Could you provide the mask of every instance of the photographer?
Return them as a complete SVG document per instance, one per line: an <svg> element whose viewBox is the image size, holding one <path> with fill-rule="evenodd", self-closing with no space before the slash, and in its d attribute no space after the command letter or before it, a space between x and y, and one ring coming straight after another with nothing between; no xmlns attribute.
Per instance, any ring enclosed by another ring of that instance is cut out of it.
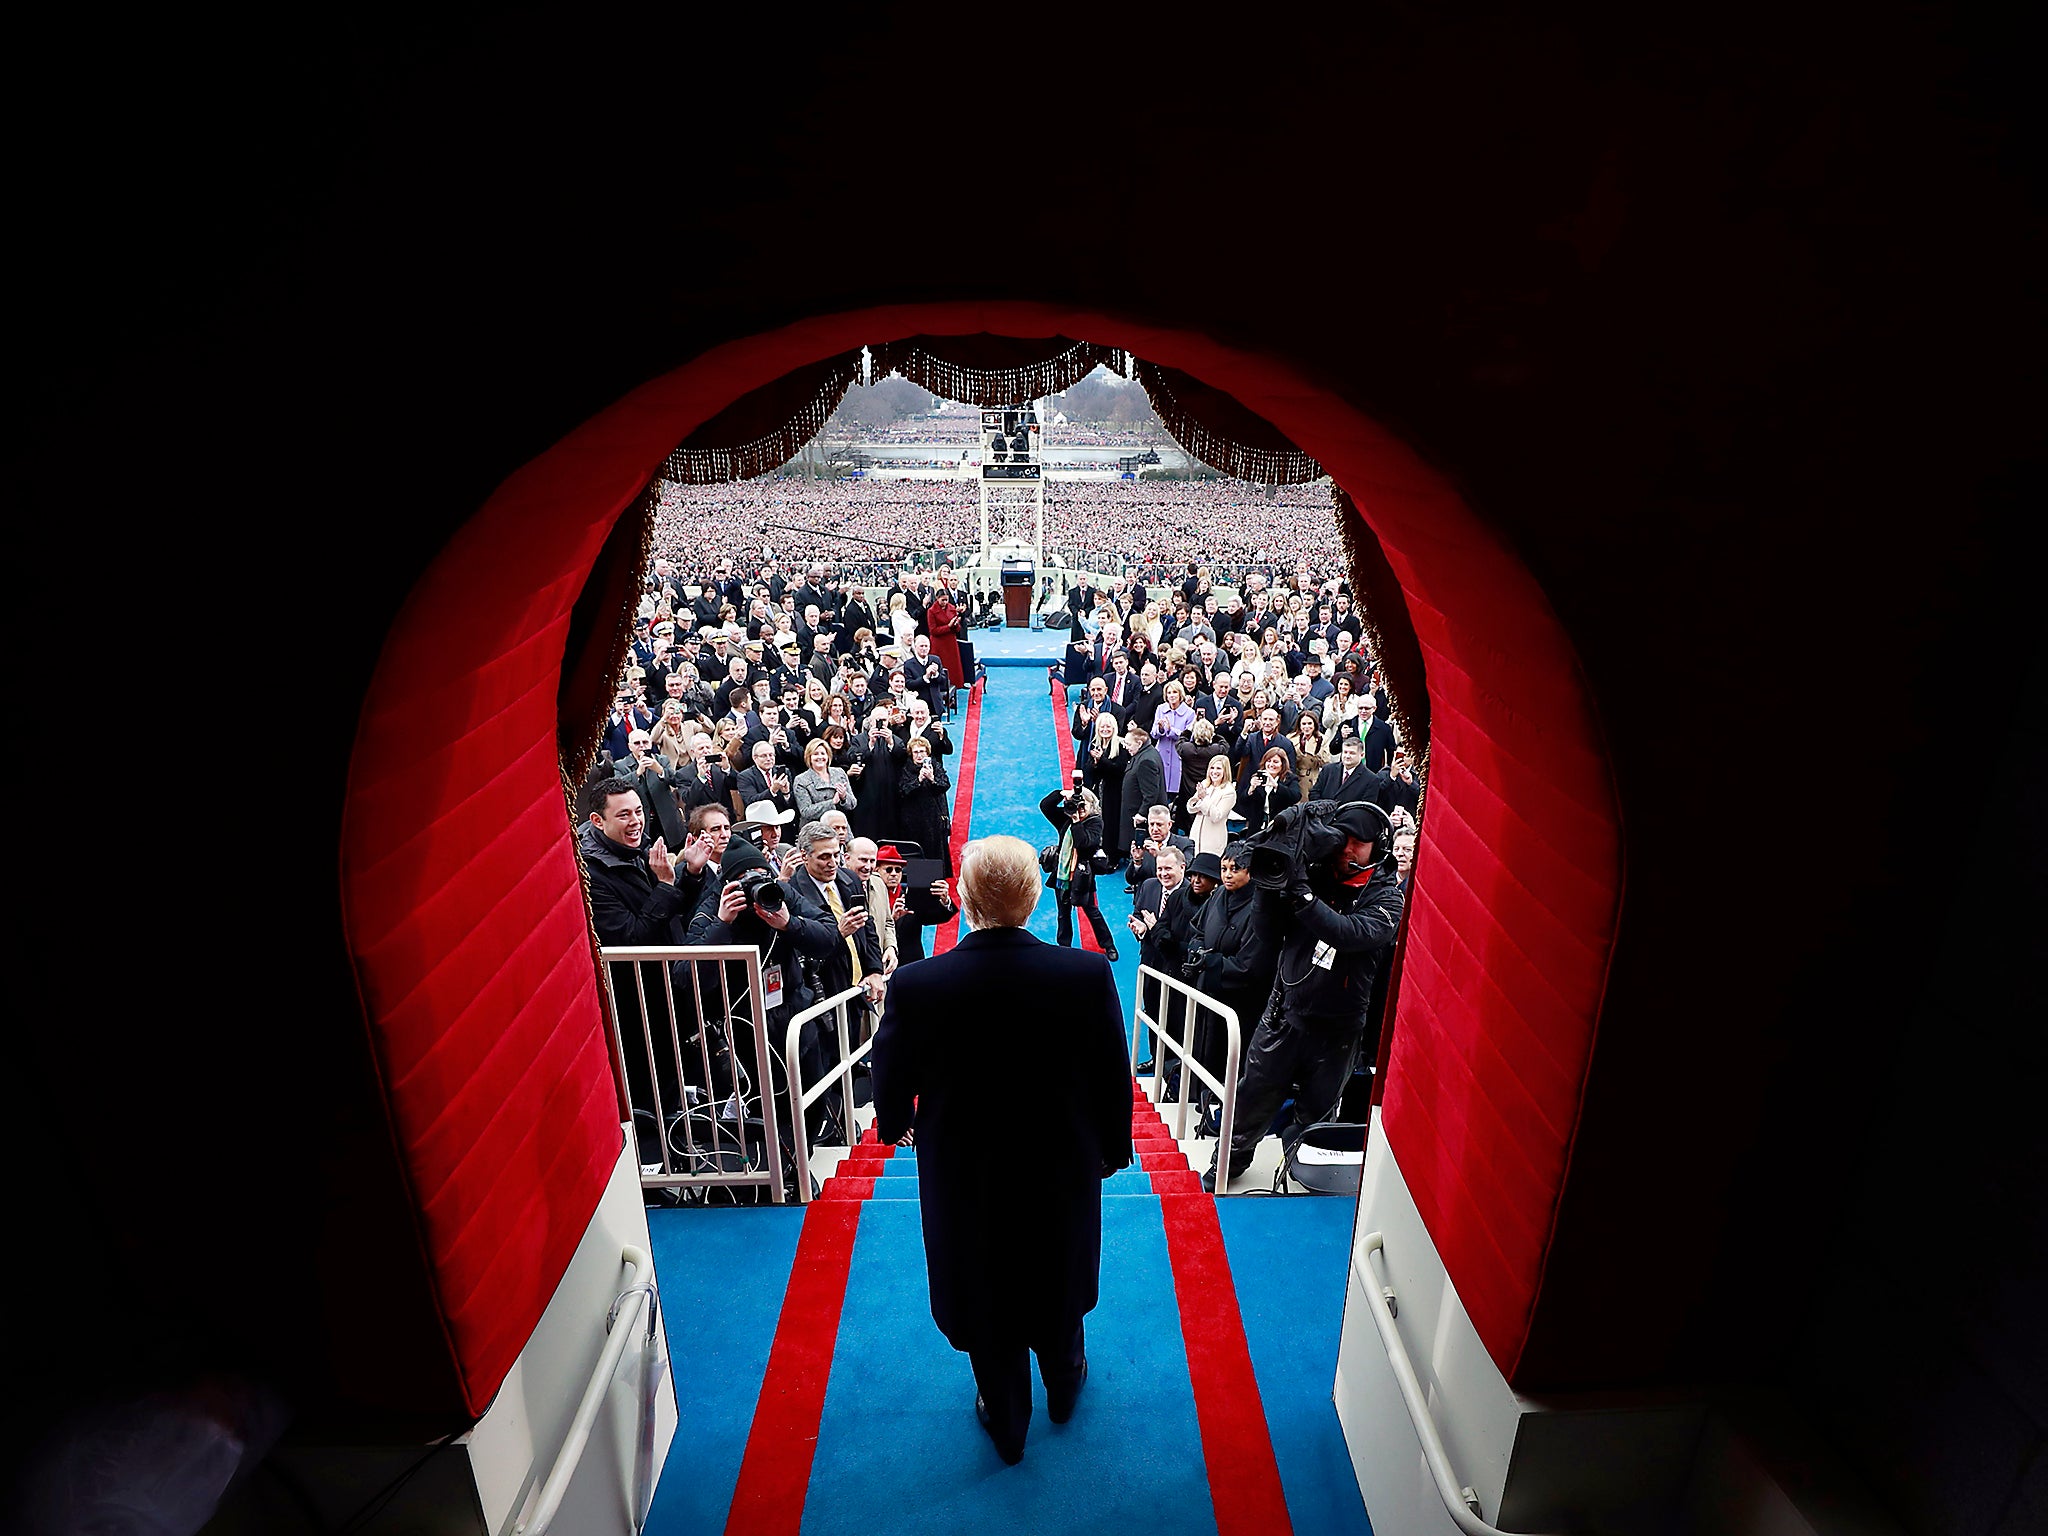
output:
<svg viewBox="0 0 2048 1536"><path fill-rule="evenodd" d="M1305 1129L1336 1111L1362 1045L1374 980L1398 934L1404 904L1392 857L1390 821L1376 804L1315 801L1283 814L1248 856L1258 890L1256 918L1262 934L1278 948L1275 993L1245 1055L1227 1177L1235 1178L1250 1165L1258 1142L1291 1086L1296 1107L1284 1141L1290 1148ZM1216 1188L1217 1169L1214 1163L1204 1177L1204 1188Z"/></svg>
<svg viewBox="0 0 2048 1536"><path fill-rule="evenodd" d="M1100 910L1095 891L1095 862L1102 846L1104 832L1099 801L1082 783L1083 770L1073 771L1073 786L1067 791L1052 790L1041 800L1039 809L1056 831L1059 840L1041 853L1041 865L1056 896L1058 945L1073 945L1073 912L1077 906L1084 914L1102 952L1113 962L1119 957L1108 925Z"/></svg>
<svg viewBox="0 0 2048 1536"><path fill-rule="evenodd" d="M750 945L760 952L761 1002L772 1059L780 1061L787 1022L822 996L809 978L841 948L841 934L831 920L797 912L788 887L776 878L761 850L738 836L729 843L720 864L718 896L706 922L692 925L693 941L706 947ZM758 1059L746 1008L737 981L738 967L726 967L737 975L727 982L728 1012L734 1020L732 1045L743 1071ZM813 1082L827 1067L819 1021L814 1021L799 1043L801 1070ZM787 1080L774 1084L780 1124L790 1124ZM823 1131L824 1115L815 1107L806 1126Z"/></svg>

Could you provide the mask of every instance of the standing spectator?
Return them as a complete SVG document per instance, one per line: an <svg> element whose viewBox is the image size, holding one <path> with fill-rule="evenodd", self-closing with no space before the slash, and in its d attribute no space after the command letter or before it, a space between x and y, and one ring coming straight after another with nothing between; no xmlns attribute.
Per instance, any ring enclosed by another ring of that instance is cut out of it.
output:
<svg viewBox="0 0 2048 1536"><path fill-rule="evenodd" d="M1193 909L1184 880L1187 856L1180 847L1169 844L1156 851L1156 874L1145 881L1138 891L1128 927L1140 940L1140 964L1176 978L1180 976L1192 928ZM1186 1042L1182 1022L1183 1011L1178 996L1169 997L1157 981L1141 976L1141 1001L1146 1013L1175 1041ZM1140 1075L1153 1069L1150 1038L1140 1044L1147 1057L1134 1068Z"/></svg>
<svg viewBox="0 0 2048 1536"><path fill-rule="evenodd" d="M1091 739L1080 748L1079 764L1085 785L1105 810L1104 846L1112 869L1120 866L1126 858L1132 829L1121 815L1123 778L1128 761L1120 724L1113 711L1104 706L1093 719Z"/></svg>
<svg viewBox="0 0 2048 1536"><path fill-rule="evenodd" d="M1183 761L1178 747L1182 739L1191 731L1196 719L1195 711L1186 701L1181 683L1175 678L1164 683L1161 702L1152 716L1150 734L1160 751L1165 789L1169 797L1177 796L1180 790Z"/></svg>
<svg viewBox="0 0 2048 1536"><path fill-rule="evenodd" d="M955 689L966 689L974 681L965 675L958 641L965 631L964 620L951 592L951 578L942 576L938 589L925 614L932 652L944 668L946 675Z"/></svg>
<svg viewBox="0 0 2048 1536"><path fill-rule="evenodd" d="M862 768L858 784L858 803L852 815L857 834L881 840L896 834L898 796L897 783L904 752L889 725L886 712L875 708L868 717L863 737L849 743L850 750L857 751Z"/></svg>
<svg viewBox="0 0 2048 1536"><path fill-rule="evenodd" d="M1197 717L1186 738L1176 744L1176 752L1182 763L1180 800L1175 817L1176 825L1189 826L1192 813L1190 803L1193 793L1208 776L1212 762L1221 762L1228 775L1230 743L1219 738L1209 719Z"/></svg>
<svg viewBox="0 0 2048 1536"><path fill-rule="evenodd" d="M913 963L927 957L923 935L924 928L939 926L950 919L953 909L952 900L945 880L936 881L928 888L939 909L939 914L921 914L908 903L908 890L902 883L907 859L894 844L884 844L878 852L877 865L885 882L899 965Z"/></svg>
<svg viewBox="0 0 2048 1536"><path fill-rule="evenodd" d="M1338 760L1325 766L1313 784L1308 798L1342 802L1364 801L1378 804L1382 803L1388 781L1385 776L1372 771L1363 764L1364 747L1359 737L1348 735L1343 738Z"/></svg>
<svg viewBox="0 0 2048 1536"><path fill-rule="evenodd" d="M636 727L628 738L629 755L616 764L617 772L635 784L652 828L669 848L681 849L686 837L686 813L681 807L671 781L671 765L655 753L650 732Z"/></svg>
<svg viewBox="0 0 2048 1536"><path fill-rule="evenodd" d="M1120 815L1123 825L1132 829L1133 838L1145 824L1148 809L1164 800L1164 776L1159 751L1150 739L1148 727L1134 718L1126 725L1124 739L1128 757L1122 778Z"/></svg>
<svg viewBox="0 0 2048 1536"><path fill-rule="evenodd" d="M949 877L952 873L948 797L952 784L943 767L934 760L928 738L916 735L909 740L897 781L898 806L896 815L898 835L911 838L928 850L927 856L940 858Z"/></svg>
<svg viewBox="0 0 2048 1536"><path fill-rule="evenodd" d="M1236 788L1229 775L1227 759L1222 754L1209 758L1204 781L1195 787L1188 802L1192 817L1193 840L1197 854L1207 853L1220 856L1229 841L1228 821L1236 805Z"/></svg>
<svg viewBox="0 0 2048 1536"><path fill-rule="evenodd" d="M798 826L817 819L830 809L849 813L857 804L857 797L845 769L832 766L832 748L824 737L810 740L805 750L806 769L791 783Z"/></svg>
<svg viewBox="0 0 2048 1536"><path fill-rule="evenodd" d="M1249 840L1265 827L1270 820L1302 798L1300 784L1292 771L1286 752L1277 744L1268 748L1248 780L1239 801L1239 810L1245 821L1244 837Z"/></svg>
<svg viewBox="0 0 2048 1536"><path fill-rule="evenodd" d="M1397 745L1392 727L1378 716L1376 696L1368 692L1359 696L1357 724L1360 737L1364 745L1364 761L1366 766L1376 772L1383 770Z"/></svg>

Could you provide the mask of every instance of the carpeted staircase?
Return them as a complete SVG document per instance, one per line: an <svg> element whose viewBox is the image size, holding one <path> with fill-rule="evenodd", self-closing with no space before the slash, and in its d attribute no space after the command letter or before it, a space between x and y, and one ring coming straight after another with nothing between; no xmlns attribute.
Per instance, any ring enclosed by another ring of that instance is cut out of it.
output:
<svg viewBox="0 0 2048 1536"><path fill-rule="evenodd" d="M1103 1182L1103 1196L1201 1195L1199 1177L1156 1109L1134 1081L1132 1123L1135 1164L1117 1172ZM823 1183L820 1200L918 1199L916 1148L878 1145L870 1129Z"/></svg>

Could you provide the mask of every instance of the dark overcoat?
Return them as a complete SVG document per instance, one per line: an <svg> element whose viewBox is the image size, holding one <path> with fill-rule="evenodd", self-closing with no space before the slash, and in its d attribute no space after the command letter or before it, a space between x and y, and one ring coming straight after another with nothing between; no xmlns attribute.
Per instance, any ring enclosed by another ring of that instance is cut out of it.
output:
<svg viewBox="0 0 2048 1536"><path fill-rule="evenodd" d="M1108 962L1097 954L1045 944L1020 928L967 932L949 953L899 969L891 979L872 1055L878 1136L892 1144L914 1125L932 1315L944 1335L960 1351L1039 1335L1076 1322L1096 1305L1101 1245L1101 1179L1132 1161L1131 1090L1121 1006ZM1034 1130L1023 1145L1000 1097L1001 1084L1031 1084Z"/></svg>

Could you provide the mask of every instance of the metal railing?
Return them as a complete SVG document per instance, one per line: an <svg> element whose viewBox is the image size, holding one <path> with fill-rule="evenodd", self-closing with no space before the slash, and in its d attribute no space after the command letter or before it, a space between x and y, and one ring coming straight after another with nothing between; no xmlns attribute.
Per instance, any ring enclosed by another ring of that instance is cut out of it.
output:
<svg viewBox="0 0 2048 1536"><path fill-rule="evenodd" d="M1464 1536L1512 1536L1482 1518L1479 1497L1472 1486L1459 1484L1396 1322L1399 1300L1391 1283L1381 1282L1373 1270L1372 1254L1380 1253L1384 1264L1384 1235L1376 1231L1363 1236L1360 1256L1368 1272L1360 1278L1391 1368L1439 1497Z"/></svg>
<svg viewBox="0 0 2048 1536"><path fill-rule="evenodd" d="M1225 1167L1233 1131L1241 1053L1241 1026L1235 1009L1219 1002L1183 980L1141 964L1133 1010L1130 1059L1134 1073L1143 1034L1149 1030L1154 1040L1153 1069L1148 1096L1156 1104L1163 1090L1166 1048L1174 1052L1183 1068L1174 1133L1175 1141L1186 1141L1190 1101L1189 1076L1196 1078L1219 1100L1218 1139ZM1216 1015L1227 1035L1223 1077L1221 1081L1200 1064L1194 1052L1202 1013ZM1147 978L1160 984L1160 1012L1167 1013L1169 1000L1177 993L1187 1000L1183 1028L1186 1040L1175 1040L1165 1025L1145 1009ZM1226 1193L1227 1180L1219 1179L1218 1195Z"/></svg>
<svg viewBox="0 0 2048 1536"><path fill-rule="evenodd" d="M787 1203L775 1099L771 1041L764 1007L760 953L753 945L734 946L605 946L601 951L606 995L615 1022L614 1063L621 1085L632 1085L626 1059L627 1035L636 1018L653 1106L633 1102L636 1125L642 1112L652 1114L662 1154L658 1173L642 1163L642 1188L767 1187L774 1203ZM635 1012L622 1011L617 993L616 970L631 967ZM680 1103L668 1104L662 1080L663 1054L672 1068ZM678 969L688 972L688 1008L679 1015L675 985ZM649 1008L648 970L659 977L660 1013ZM750 1116L759 1116L759 1168L747 1134ZM693 1083L685 1064L685 1043L694 1045L700 1074ZM752 1063L743 1062L736 1040L744 1032L753 1041ZM707 1006L707 988L712 989L715 1003Z"/></svg>
<svg viewBox="0 0 2048 1536"><path fill-rule="evenodd" d="M516 1536L546 1536L576 1471L619 1364L637 1330L641 1335L642 1362L640 1412L635 1439L631 1512L636 1532L644 1523L651 1500L654 1473L653 1456L657 1410L663 1375L659 1365L658 1288L653 1279L651 1255L636 1245L624 1245L621 1257L626 1281L607 1313L607 1339L573 1416L570 1428L529 1514L514 1525Z"/></svg>
<svg viewBox="0 0 2048 1536"><path fill-rule="evenodd" d="M854 1102L851 1075L856 1064L867 1057L875 1043L873 1033L856 1049L850 1049L848 1007L853 999L865 996L865 988L857 984L800 1012L791 1021L786 1031L785 1060L790 1064L792 1137L795 1165L798 1171L798 1201L803 1202L810 1198L807 1131L804 1112L838 1082L842 1096L842 1131L850 1146L854 1138ZM799 1040L803 1027L829 1012L834 1015L840 1060L811 1087L803 1089L799 1058Z"/></svg>

